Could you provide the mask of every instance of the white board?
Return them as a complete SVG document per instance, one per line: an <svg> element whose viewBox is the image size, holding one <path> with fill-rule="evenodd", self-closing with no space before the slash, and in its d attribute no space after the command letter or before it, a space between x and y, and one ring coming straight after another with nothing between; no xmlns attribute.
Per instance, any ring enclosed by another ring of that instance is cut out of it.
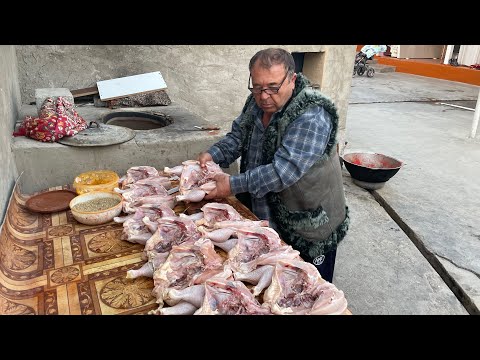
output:
<svg viewBox="0 0 480 360"><path fill-rule="evenodd" d="M156 72L148 73L125 77L101 81L96 82L100 98L102 101L120 98L135 94L144 93L166 89L167 86L160 72Z"/></svg>

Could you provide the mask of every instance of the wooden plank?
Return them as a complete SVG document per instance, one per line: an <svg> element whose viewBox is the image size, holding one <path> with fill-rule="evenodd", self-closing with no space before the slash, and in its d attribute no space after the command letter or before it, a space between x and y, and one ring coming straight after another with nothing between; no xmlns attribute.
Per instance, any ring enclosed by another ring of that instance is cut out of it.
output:
<svg viewBox="0 0 480 360"><path fill-rule="evenodd" d="M148 73L101 81L97 82L100 98L103 101L125 97L132 95L151 92L166 89L167 87L163 78L159 71L156 72Z"/></svg>
<svg viewBox="0 0 480 360"><path fill-rule="evenodd" d="M69 301L67 293L67 283L56 287L57 297L58 314L61 315L68 315L70 314Z"/></svg>
<svg viewBox="0 0 480 360"><path fill-rule="evenodd" d="M99 93L97 86L92 87L86 88L81 89L71 90L71 92L74 98L90 95L94 95Z"/></svg>
<svg viewBox="0 0 480 360"><path fill-rule="evenodd" d="M81 314L81 311L79 297L77 289L77 283L73 282L75 283L66 283L68 300L70 314Z"/></svg>

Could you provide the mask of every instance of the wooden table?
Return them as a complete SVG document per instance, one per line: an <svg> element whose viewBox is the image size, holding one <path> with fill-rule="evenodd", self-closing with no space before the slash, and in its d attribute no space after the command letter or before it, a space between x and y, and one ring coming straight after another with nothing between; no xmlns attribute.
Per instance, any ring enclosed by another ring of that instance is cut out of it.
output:
<svg viewBox="0 0 480 360"><path fill-rule="evenodd" d="M140 268L144 263L141 256L144 249L143 245L131 243L120 239L124 225L111 222L103 225L91 226L80 224L73 217L70 210L47 214L30 212L24 205L30 195L21 194L16 184L8 205L0 236L0 314L79 314L83 315L102 314L145 314L158 307L156 300L151 294L154 279L142 277L135 279L126 279L126 271ZM257 220L255 216L233 196L222 201L231 205L246 219ZM198 211L206 202L186 205L180 203L175 209L177 214L184 211L190 214ZM47 190L69 189L71 186L59 186Z"/></svg>

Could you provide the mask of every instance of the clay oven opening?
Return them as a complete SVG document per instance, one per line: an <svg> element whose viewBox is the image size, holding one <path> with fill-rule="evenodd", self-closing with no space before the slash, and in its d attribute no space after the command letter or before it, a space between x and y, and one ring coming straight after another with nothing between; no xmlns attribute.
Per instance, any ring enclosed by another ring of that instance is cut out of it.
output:
<svg viewBox="0 0 480 360"><path fill-rule="evenodd" d="M173 119L168 115L158 112L153 113L137 112L126 112L122 111L120 112L113 112L106 115L102 118L102 122L109 125L113 125L125 127L135 130L148 130L160 128L167 126L173 123Z"/></svg>

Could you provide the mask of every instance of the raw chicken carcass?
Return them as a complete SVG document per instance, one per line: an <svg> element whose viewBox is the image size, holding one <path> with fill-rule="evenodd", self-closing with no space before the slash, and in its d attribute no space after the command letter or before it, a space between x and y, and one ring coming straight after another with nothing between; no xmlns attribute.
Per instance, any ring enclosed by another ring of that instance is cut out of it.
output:
<svg viewBox="0 0 480 360"><path fill-rule="evenodd" d="M154 281L154 288L152 292L156 298L161 307L163 307L164 299L170 289L183 289L196 284L200 284L204 282L209 278L222 273L223 269L223 260L221 256L215 252L214 247L210 240L206 239L200 239L193 244L184 244L172 247L169 255L166 261L159 269L155 270L153 277Z"/></svg>
<svg viewBox="0 0 480 360"><path fill-rule="evenodd" d="M164 167L163 173L166 175L171 176L181 176L184 166L182 165L178 165L171 168L169 167Z"/></svg>
<svg viewBox="0 0 480 360"><path fill-rule="evenodd" d="M187 302L193 305L198 309L202 305L205 293L205 288L204 284L199 284L187 287L183 289L169 289L164 298L164 302L170 306L174 306L181 302Z"/></svg>
<svg viewBox="0 0 480 360"><path fill-rule="evenodd" d="M157 219L168 216L175 216L175 212L167 206L162 204L154 205L147 204L136 208L135 213L122 217L115 217L114 221L118 223L123 223L123 229L121 239L134 243L139 243L145 245L147 240L149 239L156 230L158 226Z"/></svg>
<svg viewBox="0 0 480 360"><path fill-rule="evenodd" d="M333 284L326 281L322 278L314 265L303 261L293 260L281 260L276 264L271 284L265 292L263 298L264 302L263 305L271 310L272 313L279 314L308 315L335 314L342 314L347 308L347 303L343 291L337 289Z"/></svg>
<svg viewBox="0 0 480 360"><path fill-rule="evenodd" d="M183 289L178 289L170 288L164 298L164 302L170 306L174 306L181 302L188 302L194 305L196 309L200 308L203 302L205 293L205 288L204 283L197 285L193 285ZM210 278L209 280L215 279L230 280L234 280L232 276L232 271L228 267L224 267L222 272Z"/></svg>
<svg viewBox="0 0 480 360"><path fill-rule="evenodd" d="M235 271L241 271L245 273L252 271L256 266L250 263L260 257L261 255L266 254L278 248L282 247L282 243L278 234L274 229L266 227L245 227L235 229L238 240L234 248L228 254L230 264Z"/></svg>
<svg viewBox="0 0 480 360"><path fill-rule="evenodd" d="M118 223L123 223L127 220L134 217L141 220L146 216L151 221L155 221L160 218L168 216L176 216L174 211L168 206L162 203L154 204L147 204L142 205L136 209L135 213L131 214L121 217L115 217L113 220ZM152 234L156 230L156 226L155 229L151 230Z"/></svg>
<svg viewBox="0 0 480 360"><path fill-rule="evenodd" d="M261 306L248 289L241 281L233 281L218 279L210 279L205 282L205 297L201 308L195 312L195 315L268 315L272 313L266 308Z"/></svg>
<svg viewBox="0 0 480 360"><path fill-rule="evenodd" d="M139 243L145 245L147 240L152 236L152 234L142 219L142 215L141 211L137 211L134 216L130 218L123 222L123 230L121 236L120 235L121 240L128 241L132 243Z"/></svg>
<svg viewBox="0 0 480 360"><path fill-rule="evenodd" d="M173 245L179 245L187 241L194 242L198 240L201 236L192 220L188 218L173 216L168 216L157 220L158 226L157 230L155 232L145 245L145 251L148 255L149 252L165 253L171 250Z"/></svg>
<svg viewBox="0 0 480 360"><path fill-rule="evenodd" d="M213 227L217 222L221 222L229 220L234 221L241 221L245 219L230 205L222 203L210 202L201 207L201 211L203 212L204 216L202 221L197 222L197 225L202 225L208 227Z"/></svg>
<svg viewBox="0 0 480 360"><path fill-rule="evenodd" d="M136 278L142 276L146 277L153 278L154 271L160 267L164 262L167 257L162 253L156 253L151 256L149 260L142 265L139 269L133 269L127 271L126 277L131 279Z"/></svg>
<svg viewBox="0 0 480 360"><path fill-rule="evenodd" d="M235 279L241 281L256 285L252 290L252 294L255 296L259 295L261 292L271 284L272 278L274 271L275 265L264 265L259 267L255 270L251 272L245 274L237 272L235 274Z"/></svg>
<svg viewBox="0 0 480 360"><path fill-rule="evenodd" d="M125 175L121 178L119 180L120 187L123 189L128 185L149 177L159 176L158 170L153 167L149 166L135 166L128 169Z"/></svg>
<svg viewBox="0 0 480 360"><path fill-rule="evenodd" d="M178 202L183 201L194 202L198 202L202 201L206 194L208 194L208 193L216 188L216 182L214 181L210 181L198 187L194 187L189 190L185 190L183 194L175 196Z"/></svg>
<svg viewBox="0 0 480 360"><path fill-rule="evenodd" d="M221 242L214 242L212 241L213 244L223 250L228 253L228 252L232 250L232 248L236 245L237 241L237 239L235 238L229 238L231 239Z"/></svg>
<svg viewBox="0 0 480 360"><path fill-rule="evenodd" d="M284 259L298 259L300 254L290 246L283 245L277 233L272 228L247 228L249 227L237 231L238 240L235 246L229 251L227 263L233 270L235 279L248 282L256 285L252 290L255 296L259 295L271 282L274 267L277 261Z"/></svg>
<svg viewBox="0 0 480 360"><path fill-rule="evenodd" d="M216 174L223 172L219 165L211 161L206 161L206 168L201 168L199 162L195 160L187 160L182 163L183 169L180 177L179 190L180 195L177 196L177 201L185 201L200 202L207 193L215 188L216 183L213 179Z"/></svg>
<svg viewBox="0 0 480 360"><path fill-rule="evenodd" d="M173 216L176 214L167 206L162 204L154 205L145 204L137 208L136 209L135 213L122 217L115 217L114 221L118 223L123 223L123 229L121 239L124 240L135 243L139 243L145 245L147 240L152 236L156 229L156 228L152 230L149 226L149 221L153 221L157 224L156 220L166 216Z"/></svg>
<svg viewBox="0 0 480 360"><path fill-rule="evenodd" d="M238 240L235 246L228 254L228 262L234 271L245 273L251 272L259 266L264 265L275 265L276 262L281 259L294 259L298 257L300 253L289 246L277 243L275 238L265 238L252 234L238 233Z"/></svg>
<svg viewBox="0 0 480 360"><path fill-rule="evenodd" d="M265 220L261 220L255 221L251 220L235 221L226 221L217 222L214 226L215 230L210 230L202 226L198 226L198 230L201 232L202 236L210 239L216 243L224 242L229 239L234 235L236 236L238 229L264 227L268 228L269 221ZM197 225L200 222L196 221Z"/></svg>
<svg viewBox="0 0 480 360"><path fill-rule="evenodd" d="M299 251L295 250L290 246L283 246L259 255L258 257L254 258L240 254L228 260L229 266L238 270L234 272L235 279L247 282L256 285L252 290L254 296L258 295L267 287L271 284L273 274L273 270L277 262L281 260L298 260L300 255ZM232 249L229 254L234 253L237 249L242 247L239 240L235 248Z"/></svg>
<svg viewBox="0 0 480 360"><path fill-rule="evenodd" d="M213 180L214 176L218 173L223 173L223 172L219 165L211 161L207 161L205 169L201 169L199 161L193 160L187 160L182 163L183 169L180 178L179 190L181 194L183 194L194 187L198 187L208 182Z"/></svg>
<svg viewBox="0 0 480 360"><path fill-rule="evenodd" d="M144 179L142 179L134 183L136 185L149 186L156 187L160 185L161 186L168 190L172 188L172 184L169 178L164 176L151 176L153 177L148 177Z"/></svg>
<svg viewBox="0 0 480 360"><path fill-rule="evenodd" d="M176 206L175 196L171 195L151 195L137 198L132 202L123 201L123 211L126 213L134 213L137 208L147 204L154 206L160 204L164 204L172 209Z"/></svg>
<svg viewBox="0 0 480 360"><path fill-rule="evenodd" d="M204 215L203 212L198 212L196 213L192 213L194 214L186 215L185 213L181 213L180 212L179 217L183 217L188 218L196 222L197 221L203 219Z"/></svg>
<svg viewBox="0 0 480 360"><path fill-rule="evenodd" d="M170 307L157 308L156 310L152 310L147 314L154 315L193 315L198 308L191 304L192 303L184 302L180 302L174 306Z"/></svg>
<svg viewBox="0 0 480 360"><path fill-rule="evenodd" d="M121 194L125 201L132 202L141 197L153 195L168 195L167 190L171 188L171 184L168 178L160 177L154 177L150 178L147 178L134 183L128 185L123 189L115 188L114 191Z"/></svg>

